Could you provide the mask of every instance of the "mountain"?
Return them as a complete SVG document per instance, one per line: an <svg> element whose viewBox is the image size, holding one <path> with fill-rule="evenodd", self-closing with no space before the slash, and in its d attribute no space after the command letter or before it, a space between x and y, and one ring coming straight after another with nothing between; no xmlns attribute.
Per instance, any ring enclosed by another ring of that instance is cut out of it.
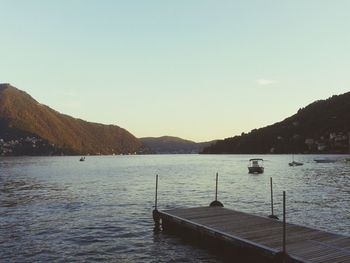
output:
<svg viewBox="0 0 350 263"><path fill-rule="evenodd" d="M46 106L39 103L26 93L8 84L0 84L0 154L7 155L20 155L24 154L29 155L66 154L122 154L139 152L144 150L143 143L130 133L124 129L114 125L106 125L89 122L62 114Z"/></svg>
<svg viewBox="0 0 350 263"><path fill-rule="evenodd" d="M325 100L319 100L312 103L306 107L298 110L296 114L282 121L260 129L255 129L248 133L218 141L214 144L204 149L201 153L213 153L217 154L224 153L245 154L286 153L348 153L350 150L350 92L333 96Z"/></svg>
<svg viewBox="0 0 350 263"><path fill-rule="evenodd" d="M209 142L197 143L189 140L185 140L177 137L165 136L160 137L145 137L140 139L153 153L160 154L176 154L193 153L197 153L203 150L203 148L209 145L215 141Z"/></svg>

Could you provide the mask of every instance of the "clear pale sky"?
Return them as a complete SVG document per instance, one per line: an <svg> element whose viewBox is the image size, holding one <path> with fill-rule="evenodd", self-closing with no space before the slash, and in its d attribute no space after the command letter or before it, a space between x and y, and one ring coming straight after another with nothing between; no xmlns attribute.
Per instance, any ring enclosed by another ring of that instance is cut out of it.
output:
<svg viewBox="0 0 350 263"><path fill-rule="evenodd" d="M89 121L120 125L138 137L170 135L198 141L203 141L229 137L283 120L311 102L350 91L350 0L292 0L288 1L250 0L172 0L126 0L122 1L92 0L23 1L14 0L0 1L1 18L0 29L0 82L9 83L27 92L40 102L63 113Z"/></svg>

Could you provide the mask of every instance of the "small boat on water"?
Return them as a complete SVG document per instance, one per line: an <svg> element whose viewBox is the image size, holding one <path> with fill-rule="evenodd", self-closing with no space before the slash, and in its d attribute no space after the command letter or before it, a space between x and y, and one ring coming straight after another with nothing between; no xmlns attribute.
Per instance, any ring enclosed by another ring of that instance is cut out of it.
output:
<svg viewBox="0 0 350 263"><path fill-rule="evenodd" d="M79 161L85 161L85 157L81 157Z"/></svg>
<svg viewBox="0 0 350 263"><path fill-rule="evenodd" d="M293 161L289 163L289 166L302 166L303 164L304 163Z"/></svg>
<svg viewBox="0 0 350 263"><path fill-rule="evenodd" d="M301 162L296 162L294 159L294 153L292 157L292 162L289 163L289 166L301 166L304 164Z"/></svg>
<svg viewBox="0 0 350 263"><path fill-rule="evenodd" d="M335 159L325 158L317 158L313 160L317 163L334 163L338 160Z"/></svg>
<svg viewBox="0 0 350 263"><path fill-rule="evenodd" d="M264 172L263 159L259 158L249 159L248 172L251 173L257 173L259 174Z"/></svg>

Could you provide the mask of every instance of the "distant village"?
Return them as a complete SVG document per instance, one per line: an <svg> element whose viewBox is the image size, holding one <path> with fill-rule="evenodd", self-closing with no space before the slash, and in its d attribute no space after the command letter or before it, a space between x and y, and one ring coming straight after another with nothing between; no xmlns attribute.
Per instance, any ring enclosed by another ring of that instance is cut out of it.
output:
<svg viewBox="0 0 350 263"><path fill-rule="evenodd" d="M314 140L316 139L309 138L305 140L305 144L307 145L309 150L317 150L318 152L322 152L331 150L333 152L337 152L341 153L348 152L350 148L350 132L346 133L341 132L337 133L334 132L329 134L328 138L323 136L318 139Z"/></svg>
<svg viewBox="0 0 350 263"><path fill-rule="evenodd" d="M45 140L36 137L28 136L27 137L8 140L0 138L0 155L5 156L28 155L61 155L62 153L54 144L50 144ZM350 132L332 132L327 135L316 138L309 138L303 139L298 135L294 135L292 139L295 140L303 140L302 144L303 144L302 150L298 150L294 153L320 153L318 154L327 153L350 153ZM272 147L269 152L273 154L279 152L275 147ZM285 139L281 136L276 137L282 144ZM184 150L184 151L178 150L177 153L190 153Z"/></svg>
<svg viewBox="0 0 350 263"><path fill-rule="evenodd" d="M65 151L53 144L43 139L31 136L24 137L19 138L6 140L0 137L0 156L19 156L23 155L40 156L63 155L73 155L76 153ZM125 153L129 155L133 154L137 154L137 152ZM92 155L102 155L98 152ZM142 151L139 152L142 154ZM91 154L86 154L89 155Z"/></svg>
<svg viewBox="0 0 350 263"><path fill-rule="evenodd" d="M303 143L305 147L303 151L298 153L321 153L319 154L326 153L350 153L350 132L332 132L327 135L316 138L306 138ZM292 139L297 141L302 136L294 135ZM276 148L272 147L270 150L271 153L275 153ZM280 136L276 139L283 141L285 139Z"/></svg>
<svg viewBox="0 0 350 263"><path fill-rule="evenodd" d="M0 155L4 156L21 155L51 155L56 153L56 149L54 144L50 144L46 141L39 138L26 136L28 137L7 140L0 138Z"/></svg>

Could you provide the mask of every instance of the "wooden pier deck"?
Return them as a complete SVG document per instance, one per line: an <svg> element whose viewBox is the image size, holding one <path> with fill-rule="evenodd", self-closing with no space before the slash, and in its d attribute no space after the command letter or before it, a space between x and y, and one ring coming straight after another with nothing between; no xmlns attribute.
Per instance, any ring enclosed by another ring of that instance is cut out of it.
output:
<svg viewBox="0 0 350 263"><path fill-rule="evenodd" d="M203 238L208 237L215 243L217 241L224 242L233 248L239 249L246 252L255 254L258 258L265 259L265 262L278 262L275 257L282 249L282 239L283 225L281 221L236 211L220 207L197 207L193 208L174 209L162 211L158 211L160 217L162 221L162 226L164 230L173 230L182 232L189 232ZM288 223L286 226L286 251L292 262L339 263L350 263L350 237L326 232L306 227Z"/></svg>

